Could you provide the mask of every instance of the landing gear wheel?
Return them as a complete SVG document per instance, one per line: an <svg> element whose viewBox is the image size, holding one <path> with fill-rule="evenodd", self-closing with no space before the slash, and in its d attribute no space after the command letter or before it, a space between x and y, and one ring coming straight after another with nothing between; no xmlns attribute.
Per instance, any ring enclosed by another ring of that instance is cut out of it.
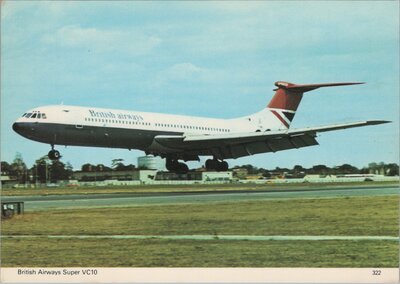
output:
<svg viewBox="0 0 400 284"><path fill-rule="evenodd" d="M208 159L207 161L206 159L205 166L208 171L209 170L216 170L216 160L212 159Z"/></svg>
<svg viewBox="0 0 400 284"><path fill-rule="evenodd" d="M176 160L170 159L167 158L166 161L166 167L168 171L173 172L175 169L177 162Z"/></svg>
<svg viewBox="0 0 400 284"><path fill-rule="evenodd" d="M216 159L207 159L205 165L206 169L210 171L227 171L229 167L228 163L225 161L219 161Z"/></svg>
<svg viewBox="0 0 400 284"><path fill-rule="evenodd" d="M60 152L56 150L50 150L48 154L49 159L52 160L59 160L61 157Z"/></svg>
<svg viewBox="0 0 400 284"><path fill-rule="evenodd" d="M168 171L173 172L179 173L180 174L187 173L189 170L188 166L184 163L181 163L174 159L167 159L166 163L166 167Z"/></svg>
<svg viewBox="0 0 400 284"><path fill-rule="evenodd" d="M188 166L184 163L178 163L178 165L176 171L177 173L181 173L183 174L188 172L189 170Z"/></svg>
<svg viewBox="0 0 400 284"><path fill-rule="evenodd" d="M219 168L216 170L221 171L227 171L229 167L228 163L225 161L221 161L219 164Z"/></svg>

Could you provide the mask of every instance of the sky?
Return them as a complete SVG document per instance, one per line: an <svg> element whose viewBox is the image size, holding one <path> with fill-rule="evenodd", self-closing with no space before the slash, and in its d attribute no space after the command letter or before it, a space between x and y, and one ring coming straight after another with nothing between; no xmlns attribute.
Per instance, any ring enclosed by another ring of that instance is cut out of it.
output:
<svg viewBox="0 0 400 284"><path fill-rule="evenodd" d="M281 80L300 84L330 82L367 82L363 85L319 89L305 94L292 124L291 129L373 119L391 120L389 124L322 133L318 139L320 146L256 155L228 161L230 166L248 164L266 168L302 166L309 167L319 164L334 166L349 163L361 168L371 162L399 163L399 1L276 1L236 2L98 1L1 1L1 160L12 162L18 151L29 167L50 150L50 146L23 138L11 130L12 123L27 110L43 105L60 104L112 108L222 118L232 118L254 113L265 107L273 95L274 82ZM113 159L122 158L126 164L137 164L137 157L144 155L142 151L58 146L64 163L69 162L77 170L84 163L111 165ZM190 162L191 167L200 167L202 163Z"/></svg>

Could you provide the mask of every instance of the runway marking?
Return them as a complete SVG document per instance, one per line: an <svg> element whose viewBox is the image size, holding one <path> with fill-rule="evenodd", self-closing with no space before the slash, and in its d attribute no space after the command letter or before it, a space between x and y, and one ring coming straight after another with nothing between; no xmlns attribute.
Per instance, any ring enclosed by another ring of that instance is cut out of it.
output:
<svg viewBox="0 0 400 284"><path fill-rule="evenodd" d="M388 236L279 236L281 235L273 236L235 235L2 235L1 238L13 239L28 238L38 238L61 239L158 239L181 240L220 240L260 241L294 241L298 240L303 241L316 241L345 240L349 241L370 240L400 241L400 237Z"/></svg>

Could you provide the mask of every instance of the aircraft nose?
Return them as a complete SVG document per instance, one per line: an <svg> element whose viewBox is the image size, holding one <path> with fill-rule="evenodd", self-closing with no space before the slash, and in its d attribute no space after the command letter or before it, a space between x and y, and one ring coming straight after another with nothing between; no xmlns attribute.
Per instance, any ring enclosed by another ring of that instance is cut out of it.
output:
<svg viewBox="0 0 400 284"><path fill-rule="evenodd" d="M19 123L15 122L16 123L13 123L12 127L14 131L18 133L18 129L19 131L20 129L21 128Z"/></svg>

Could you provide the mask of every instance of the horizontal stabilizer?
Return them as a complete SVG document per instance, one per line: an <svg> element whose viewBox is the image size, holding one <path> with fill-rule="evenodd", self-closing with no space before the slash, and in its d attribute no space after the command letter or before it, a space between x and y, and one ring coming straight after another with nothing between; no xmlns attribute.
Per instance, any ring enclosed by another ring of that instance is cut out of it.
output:
<svg viewBox="0 0 400 284"><path fill-rule="evenodd" d="M298 92L302 93L306 92L322 87L329 87L342 86L351 85L364 84L364 82L351 82L331 83L310 84L296 84L280 81L279 81L274 84L279 88L277 89L281 88L292 91L293 92Z"/></svg>
<svg viewBox="0 0 400 284"><path fill-rule="evenodd" d="M356 127L359 127L373 125L377 125L386 123L390 123L392 121L380 120L370 120L368 121L354 122L350 123L331 125L327 126L313 127L308 128L298 129L289 130L288 133L292 134L296 133L313 132L317 133L320 132L324 132L338 130Z"/></svg>

